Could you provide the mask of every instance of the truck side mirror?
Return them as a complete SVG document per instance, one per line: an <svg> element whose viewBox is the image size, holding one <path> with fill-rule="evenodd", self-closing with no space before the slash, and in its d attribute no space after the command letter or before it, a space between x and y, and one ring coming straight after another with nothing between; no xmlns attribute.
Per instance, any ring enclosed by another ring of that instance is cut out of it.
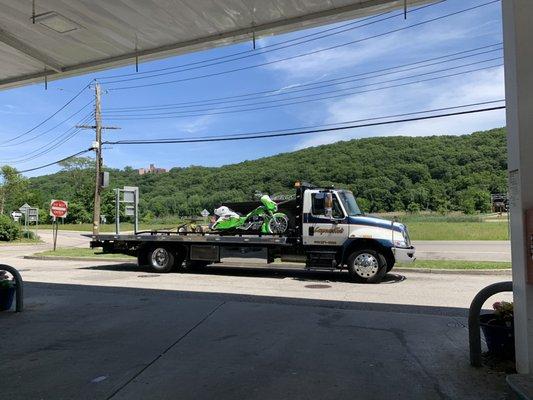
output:
<svg viewBox="0 0 533 400"><path fill-rule="evenodd" d="M324 206L325 216L331 219L333 219L333 196L331 192L329 192L325 194L324 202Z"/></svg>

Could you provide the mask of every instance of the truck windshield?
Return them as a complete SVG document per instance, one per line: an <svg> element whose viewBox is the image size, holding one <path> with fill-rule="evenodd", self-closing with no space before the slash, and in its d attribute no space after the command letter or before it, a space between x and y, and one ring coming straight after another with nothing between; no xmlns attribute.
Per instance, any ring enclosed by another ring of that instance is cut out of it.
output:
<svg viewBox="0 0 533 400"><path fill-rule="evenodd" d="M349 216L355 216L360 215L362 214L360 210L352 193L353 192L345 191L339 191L338 194L341 201L346 211Z"/></svg>

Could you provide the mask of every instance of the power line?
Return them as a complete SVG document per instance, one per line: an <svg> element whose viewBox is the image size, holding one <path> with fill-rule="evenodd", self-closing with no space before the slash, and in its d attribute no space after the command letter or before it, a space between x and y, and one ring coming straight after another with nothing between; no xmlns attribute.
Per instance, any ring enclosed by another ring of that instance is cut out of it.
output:
<svg viewBox="0 0 533 400"><path fill-rule="evenodd" d="M54 130L68 121L81 112L94 102L92 100L86 104L68 117L64 120L45 131L40 133L37 133L36 135L22 141L15 143L0 145L0 147L11 147L16 146L33 141L50 132Z"/></svg>
<svg viewBox="0 0 533 400"><path fill-rule="evenodd" d="M71 127L45 146L32 151L33 152L28 153L23 156L12 159L6 159L2 161L5 163L13 164L17 164L24 163L30 161L50 152L60 146L72 139L73 137L79 133L80 129L76 129L75 127ZM91 118L92 114L88 114L78 122L82 123L86 121Z"/></svg>
<svg viewBox="0 0 533 400"><path fill-rule="evenodd" d="M439 118L470 114L505 109L505 106L499 106L477 109L446 113L427 116L399 119L391 121L373 122L369 123L327 128L303 130L299 130L295 132L288 132L286 130L265 134L258 133L221 135L208 138L173 138L154 140L155 139L145 140L132 140L112 141L104 142L105 144L118 145L160 144L185 143L215 142L220 141L232 141L258 139L289 136L302 135L314 133L319 133L359 128L383 125L409 122ZM396 116L406 116L409 115L435 112L442 109L434 109L430 110L420 111L415 113L397 114ZM472 104L452 107L448 107L445 109L462 108L471 107L477 103ZM375 119L385 119L395 117L395 116L384 116L372 118ZM337 124L345 124L345 122L341 122ZM501 102L501 99L494 102Z"/></svg>
<svg viewBox="0 0 533 400"><path fill-rule="evenodd" d="M244 136L252 134L260 134L293 131L307 129L315 129L324 127L341 125L365 122L374 121L389 118L396 118L427 113L428 112L437 112L463 108L499 103L504 102L504 98L499 100L494 100L447 107L430 110L419 111L413 112L390 115L385 117L376 117L354 120L325 124L306 126L302 126L294 128L290 128L270 130L259 131L243 133L229 134L224 136ZM177 140L181 138L161 138L157 139L151 139L163 143L167 140ZM219 137L221 135L209 135L207 136L202 136L196 137L196 139L213 138ZM137 140L134 140L129 140L131 143ZM186 136L180 139L187 139ZM142 141L146 139L136 139Z"/></svg>
<svg viewBox="0 0 533 400"><path fill-rule="evenodd" d="M80 133L81 129L77 129L73 128L75 129L59 141L58 141L52 145L44 149L30 157L29 157L16 161L9 162L12 164L17 164L26 163L33 160L41 157L64 145Z"/></svg>
<svg viewBox="0 0 533 400"><path fill-rule="evenodd" d="M348 75L341 77L301 84L293 86L288 89L280 88L229 96L185 102L135 107L111 107L106 109L111 113L118 112L154 110L160 110L208 105L225 104L234 102L247 101L246 97L258 96L267 97L280 96L305 91L315 90L319 88L335 85L342 84L365 79L371 79L384 76L406 72L413 70L460 60L502 50L502 46L495 49L486 50L488 48L501 45L503 43L498 43L458 52L409 63ZM466 55L461 54L470 53L479 50L485 50L480 52ZM457 55L463 55L447 60L442 60L444 58L453 57ZM394 70L407 67L410 67L405 69L396 71ZM437 60L441 60L437 62L428 63ZM419 65L426 63L430 64ZM373 74L373 76L366 76Z"/></svg>
<svg viewBox="0 0 533 400"><path fill-rule="evenodd" d="M171 143L184 143L203 142L226 141L259 139L273 137L301 135L313 133L351 129L374 126L416 121L439 118L498 110L506 108L503 106L493 107L466 111L464 111L413 118L409 118L398 120L373 123L321 129L293 132L277 133L279 134L239 136L234 135L230 137L220 137L209 139L180 139L162 142L150 141L139 142L127 141L103 142L106 144L148 144ZM89 148L50 163L29 169L18 171L24 173L33 171L51 166L77 156L93 151L93 148ZM434 110L419 111L419 113L424 113L433 112ZM467 107L467 105L457 107Z"/></svg>
<svg viewBox="0 0 533 400"><path fill-rule="evenodd" d="M40 169L60 163L74 157L84 154L93 150L94 149L91 148L84 150L61 159L47 164L32 168L24 170L18 171L20 173L24 173L34 171Z"/></svg>
<svg viewBox="0 0 533 400"><path fill-rule="evenodd" d="M405 113L390 115L386 117L374 117L362 119L345 121L341 122L307 126L303 126L295 128L277 129L273 130L257 131L250 133L238 133L225 136L244 136L252 134L261 134L270 133L291 131L307 129L315 129L325 127L349 124L373 121L389 118L396 118L422 114L430 112L434 112L447 111L456 109L473 107L504 102L504 98L499 100L495 100L473 103L464 105L452 106L428 110ZM197 136L196 139L201 138L215 138L221 135L208 135L206 136ZM166 140L175 140L175 138L152 139L164 142Z"/></svg>
<svg viewBox="0 0 533 400"><path fill-rule="evenodd" d="M368 23L364 22L389 14L391 12L384 12L375 15L323 30L305 35L300 37L279 42L264 46L259 49L255 49L238 52L223 56L213 57L209 59L187 63L175 66L162 68L141 72L130 73L113 75L99 78L101 80L133 76L137 77L158 72L180 69L176 72L182 72L204 68L257 56L302 44L361 28L400 16L404 16L403 12L394 14ZM409 10L409 13L418 11L441 3L447 0L442 0L435 3L429 4ZM346 29L340 29L347 26L351 26L356 24L362 24ZM327 34L323 33L339 29L339 31ZM302 40L313 36L319 36L312 39ZM285 45L288 43L293 43L295 44Z"/></svg>
<svg viewBox="0 0 533 400"><path fill-rule="evenodd" d="M452 74L434 77L426 80L419 80L411 82L405 82L397 85L393 85L357 92L352 92L324 97L316 97L302 101L283 103L293 100L304 99L313 96L318 96L350 90L357 89L410 79L435 74L465 67L502 59L499 57L439 70L403 77L392 79L361 85L353 86L345 88L338 88L334 90L319 92L321 93L308 94L286 98L248 103L246 104L238 104L212 108L195 109L193 110L173 111L154 113L145 112L141 115L148 116L163 117L168 115L179 116L183 116L183 113L190 113L234 109L232 112L239 112L244 111L257 110L257 108L247 109L242 109L242 107L248 107L256 105L274 104L278 107L289 105L298 104L332 98L336 98L361 93L365 93L387 89L393 87L400 87L422 82L456 76L474 72L494 67L492 66L467 70ZM105 113L112 119L143 119L146 117L138 117L134 115L122 114L126 112L135 112L139 115L140 111L122 111L118 112ZM185 116L193 115L198 117L198 114L185 114ZM149 112L154 110L145 110Z"/></svg>
<svg viewBox="0 0 533 400"><path fill-rule="evenodd" d="M56 111L48 117L43 120L43 121L36 125L32 128L4 142L5 143L9 143L32 132L47 122L73 102L74 100L80 96L89 85L88 83L87 85L83 87L80 91Z"/></svg>
<svg viewBox="0 0 533 400"><path fill-rule="evenodd" d="M253 105L274 103L315 96L349 90L356 89L409 79L436 74L442 72L454 70L498 60L502 60L500 56L495 58L487 59L461 65L423 73L386 80L371 83L332 90L323 92L273 100L261 101L253 103L231 105L220 107L203 109L149 113L149 111L155 111L158 109L146 110L143 115L151 116L177 114L175 113L196 112L227 109L239 107L253 106ZM133 117L125 113L129 113L134 112L138 114L141 113L141 110L123 110L119 111L113 111L105 114L123 117ZM360 78L338 83L341 85L355 81L367 79L372 79L379 76L375 76L368 78ZM329 84L313 88L313 90L337 85L339 84ZM233 102L229 101L227 102L220 102L207 104L207 106L212 105L225 104ZM200 107L204 105L200 105L176 107L178 109L188 107ZM477 69L459 72L461 74L468 73L477 71ZM240 101L249 101L254 99L246 99ZM163 110L172 109L173 108L163 108ZM291 95L293 91L286 93ZM266 96L262 98L271 97L272 96ZM433 77L439 79L442 77ZM411 83L407 81L406 85ZM448 74L443 77L448 77Z"/></svg>
<svg viewBox="0 0 533 400"><path fill-rule="evenodd" d="M323 52L354 44L381 37L409 29L457 15L483 7L501 1L499 0L493 0L482 4L433 18L400 28L391 30L378 34L358 39L316 50L262 63L237 68L224 71L220 71L207 74L173 80L126 86L121 86L107 89L111 91L133 89L156 86L194 80L209 77L218 76L229 73L237 72L262 66L271 65L277 63ZM137 77L108 81L107 84L111 84L116 83L146 79L154 77L179 73L179 72L169 72L147 76Z"/></svg>
<svg viewBox="0 0 533 400"><path fill-rule="evenodd" d="M472 69L456 73L408 82L385 86L378 88L349 92L341 94L336 94L328 96L316 97L308 99L292 101L280 104L274 104L266 106L253 107L244 109L238 109L191 114L182 114L185 112L193 112L191 111L182 111L174 112L170 115L161 113L156 116L145 116L141 117L129 116L116 117L112 116L107 117L111 120L140 120L163 119L182 118L226 114L262 110L269 109L291 105L300 104L349 96L359 94L380 91L388 89L402 87L425 82L462 75L492 68L500 67L502 64L497 65ZM291 98L294 99L308 97L308 94L303 96L298 96ZM336 93L340 90L321 93ZM276 100L278 102L291 100L289 99ZM220 107L217 109L222 109L226 107ZM408 78L399 78L403 80ZM360 85L363 87L369 85Z"/></svg>

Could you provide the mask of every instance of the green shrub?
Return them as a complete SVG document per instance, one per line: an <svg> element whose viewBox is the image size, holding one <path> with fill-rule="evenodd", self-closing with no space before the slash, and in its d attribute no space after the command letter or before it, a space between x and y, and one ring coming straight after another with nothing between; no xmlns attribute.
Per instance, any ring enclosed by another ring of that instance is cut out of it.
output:
<svg viewBox="0 0 533 400"><path fill-rule="evenodd" d="M32 231L23 231L21 234L22 238L33 240L37 240L38 238L38 236Z"/></svg>
<svg viewBox="0 0 533 400"><path fill-rule="evenodd" d="M408 205L407 210L409 212L414 214L420 212L420 206L418 203L412 202Z"/></svg>
<svg viewBox="0 0 533 400"><path fill-rule="evenodd" d="M0 241L10 241L18 239L20 236L20 229L18 223L14 222L12 219L5 215L0 215Z"/></svg>

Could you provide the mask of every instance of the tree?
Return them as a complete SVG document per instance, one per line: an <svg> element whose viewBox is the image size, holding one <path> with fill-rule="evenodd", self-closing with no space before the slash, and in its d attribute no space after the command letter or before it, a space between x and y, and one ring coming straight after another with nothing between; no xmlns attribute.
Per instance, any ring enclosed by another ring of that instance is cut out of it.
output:
<svg viewBox="0 0 533 400"><path fill-rule="evenodd" d="M25 201L29 199L30 195L27 190L28 188L28 181L14 168L4 164L0 171L1 184L0 187L0 214L5 214L18 209Z"/></svg>
<svg viewBox="0 0 533 400"><path fill-rule="evenodd" d="M368 138L335 143L216 168L197 166L171 169L168 173L139 175L133 168L111 169L111 184L114 188L130 185L140 187L140 203L142 216L149 212L156 218L180 215L195 215L204 208L211 210L222 203L254 200L255 191L271 194L294 194L294 181L299 180L319 185L331 185L352 190L366 212L406 210L411 203L416 203L421 210L480 212L488 210L490 193L505 192L507 179L506 160L506 133L504 129L494 129L489 131L459 136L403 137L388 137ZM65 199L76 204L85 213L78 213L80 221L92 213L94 189L94 161L89 158L74 158L62 163L63 170L53 175L30 178L31 187L44 207L53 198ZM102 194L102 210L109 218L114 214L114 199L112 189L107 187Z"/></svg>

